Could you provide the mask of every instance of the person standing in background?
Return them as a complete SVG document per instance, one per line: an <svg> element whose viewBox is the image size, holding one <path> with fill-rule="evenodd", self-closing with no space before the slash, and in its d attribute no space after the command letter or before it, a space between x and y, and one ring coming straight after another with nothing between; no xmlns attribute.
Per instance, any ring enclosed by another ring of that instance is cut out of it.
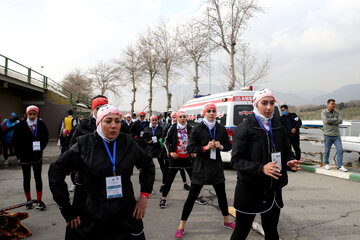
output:
<svg viewBox="0 0 360 240"><path fill-rule="evenodd" d="M19 122L16 113L12 112L9 117L9 118L4 120L1 125L2 135L3 154L4 160L4 165L6 166L8 165L8 161L9 151L11 156L13 154L13 150L12 141L15 127Z"/></svg>
<svg viewBox="0 0 360 240"><path fill-rule="evenodd" d="M323 122L324 144L325 149L324 156L325 169L330 170L329 161L329 156L332 144L334 144L336 148L337 162L337 170L345 172L349 171L343 166L343 154L342 143L339 128L339 126L342 122L342 117L340 113L335 109L336 105L334 99L329 99L327 102L327 109L324 109L321 113L321 117Z"/></svg>
<svg viewBox="0 0 360 240"><path fill-rule="evenodd" d="M39 107L31 105L26 108L26 114L27 118L21 121L16 127L14 132L13 141L16 156L23 172L23 187L27 201L31 200L30 184L31 176L31 166L33 169L37 194L37 198L36 209L42 210L46 208L45 204L42 200L42 194L43 186L41 174L42 170L42 161L43 151L46 147L49 139L48 131L44 122L38 118L39 112ZM32 203L28 203L25 208L30 210L33 206Z"/></svg>
<svg viewBox="0 0 360 240"><path fill-rule="evenodd" d="M281 107L282 115L280 118L280 122L286 127L291 145L292 145L295 152L295 159L300 160L301 156L300 141L300 137L299 130L302 124L302 120L298 117L296 113L290 113L287 105L282 105Z"/></svg>

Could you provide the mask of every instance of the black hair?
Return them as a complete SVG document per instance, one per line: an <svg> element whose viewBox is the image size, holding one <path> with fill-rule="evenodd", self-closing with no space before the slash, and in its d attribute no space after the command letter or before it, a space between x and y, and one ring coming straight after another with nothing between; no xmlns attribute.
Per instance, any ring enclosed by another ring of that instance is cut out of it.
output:
<svg viewBox="0 0 360 240"><path fill-rule="evenodd" d="M105 96L101 95L98 95L94 97L93 96L92 101L97 98L104 98L109 99Z"/></svg>
<svg viewBox="0 0 360 240"><path fill-rule="evenodd" d="M281 105L280 109L284 108L287 109L288 109L288 107L285 103L284 105Z"/></svg>
<svg viewBox="0 0 360 240"><path fill-rule="evenodd" d="M330 102L334 102L335 104L335 100L333 99L328 99L327 102L328 105Z"/></svg>
<svg viewBox="0 0 360 240"><path fill-rule="evenodd" d="M69 115L73 115L73 110L71 109L67 111L68 116Z"/></svg>

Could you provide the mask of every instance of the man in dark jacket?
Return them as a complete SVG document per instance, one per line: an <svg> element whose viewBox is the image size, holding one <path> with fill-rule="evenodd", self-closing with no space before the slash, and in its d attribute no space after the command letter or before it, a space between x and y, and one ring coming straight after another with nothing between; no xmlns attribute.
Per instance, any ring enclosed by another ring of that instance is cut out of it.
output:
<svg viewBox="0 0 360 240"><path fill-rule="evenodd" d="M295 151L295 159L300 160L301 155L300 142L299 129L302 124L302 120L298 117L296 113L290 113L287 105L282 105L281 107L282 115L280 118L280 122L286 127L290 142L293 147Z"/></svg>

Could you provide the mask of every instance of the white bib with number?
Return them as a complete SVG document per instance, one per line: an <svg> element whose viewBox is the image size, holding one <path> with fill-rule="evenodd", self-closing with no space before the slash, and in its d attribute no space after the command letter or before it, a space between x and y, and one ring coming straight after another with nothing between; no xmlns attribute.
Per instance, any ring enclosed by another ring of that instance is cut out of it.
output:
<svg viewBox="0 0 360 240"><path fill-rule="evenodd" d="M119 198L123 197L121 176L115 176L111 177L107 177L106 180L106 185L107 199Z"/></svg>
<svg viewBox="0 0 360 240"><path fill-rule="evenodd" d="M33 144L33 151L40 151L41 149L40 145L40 141L34 141Z"/></svg>
<svg viewBox="0 0 360 240"><path fill-rule="evenodd" d="M144 134L144 131L141 131L140 134L141 139L142 138Z"/></svg>
<svg viewBox="0 0 360 240"><path fill-rule="evenodd" d="M158 141L156 136L153 136L152 139L153 143L157 143Z"/></svg>
<svg viewBox="0 0 360 240"><path fill-rule="evenodd" d="M271 158L272 162L273 162L277 161L276 165L278 165L280 170L282 170L281 157L281 152L275 152L271 154Z"/></svg>

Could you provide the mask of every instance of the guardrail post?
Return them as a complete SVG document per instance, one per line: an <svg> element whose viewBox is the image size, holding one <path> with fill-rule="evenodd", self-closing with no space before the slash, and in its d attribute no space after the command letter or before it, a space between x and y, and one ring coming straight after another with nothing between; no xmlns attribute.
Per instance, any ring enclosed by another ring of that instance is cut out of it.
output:
<svg viewBox="0 0 360 240"><path fill-rule="evenodd" d="M31 83L31 68L28 68L28 81L26 82Z"/></svg>
<svg viewBox="0 0 360 240"><path fill-rule="evenodd" d="M323 154L324 153L320 152L320 165L321 167L324 166L323 159Z"/></svg>
<svg viewBox="0 0 360 240"><path fill-rule="evenodd" d="M7 76L8 68L8 59L9 58L5 57L5 64L4 75Z"/></svg>
<svg viewBox="0 0 360 240"><path fill-rule="evenodd" d="M72 104L73 103L72 100L72 93L70 91L70 103Z"/></svg>

